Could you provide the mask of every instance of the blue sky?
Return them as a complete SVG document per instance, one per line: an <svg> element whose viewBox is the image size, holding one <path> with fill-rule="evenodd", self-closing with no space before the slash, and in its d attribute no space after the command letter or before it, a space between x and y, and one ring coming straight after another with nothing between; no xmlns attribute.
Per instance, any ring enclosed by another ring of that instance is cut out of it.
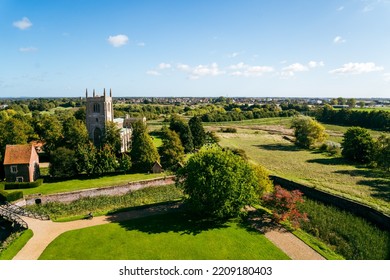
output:
<svg viewBox="0 0 390 280"><path fill-rule="evenodd" d="M52 1L0 0L0 97L40 96L84 96L85 90L102 92L104 88L112 88L114 96L228 96L345 97L375 97L390 98L390 0L346 0L342 1L280 0L235 0L130 1L120 0L58 0Z"/></svg>

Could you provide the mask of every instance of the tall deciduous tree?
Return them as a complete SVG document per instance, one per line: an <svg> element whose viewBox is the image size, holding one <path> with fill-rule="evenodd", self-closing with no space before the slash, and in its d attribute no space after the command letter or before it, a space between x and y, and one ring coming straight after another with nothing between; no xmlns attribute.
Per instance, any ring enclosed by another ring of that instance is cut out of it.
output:
<svg viewBox="0 0 390 280"><path fill-rule="evenodd" d="M72 150L65 147L60 147L52 151L50 164L49 169L49 173L54 177L71 177L77 174L77 169L74 158L75 154L76 153Z"/></svg>
<svg viewBox="0 0 390 280"><path fill-rule="evenodd" d="M157 149L154 144L151 137L148 133L145 125L140 121L138 121L133 124L133 132L132 149L130 153L133 163L134 167L140 171L147 172L151 170L153 164L157 161L159 162L160 158Z"/></svg>
<svg viewBox="0 0 390 280"><path fill-rule="evenodd" d="M184 149L186 153L191 152L193 151L194 147L193 142L193 138L189 125L181 118L177 115L173 115L170 121L170 126L169 128L174 131L178 134L183 145Z"/></svg>
<svg viewBox="0 0 390 280"><path fill-rule="evenodd" d="M184 149L182 145L181 141L177 133L171 130L164 126L162 130L163 144L159 149L159 153L161 157L161 162L163 167L168 169L177 166L178 162L183 162L185 154L184 153Z"/></svg>
<svg viewBox="0 0 390 280"><path fill-rule="evenodd" d="M193 143L194 147L198 149L202 147L205 143L206 139L206 134L202 124L202 122L200 118L196 116L194 116L189 120L189 124L188 122L193 138Z"/></svg>
<svg viewBox="0 0 390 280"><path fill-rule="evenodd" d="M306 116L296 116L292 121L291 127L294 129L294 133L296 138L296 145L304 148L308 148L312 147L315 143L324 141L327 137L327 134L325 133L325 129L321 124L314 120L310 117Z"/></svg>
<svg viewBox="0 0 390 280"><path fill-rule="evenodd" d="M120 130L114 122L106 122L105 127L105 131L103 132L102 145L102 146L106 145L110 146L110 147L114 153L119 154L121 151L121 141Z"/></svg>
<svg viewBox="0 0 390 280"><path fill-rule="evenodd" d="M188 197L188 203L193 211L201 215L207 215L222 218L232 217L239 215L244 206L258 203L259 196L261 192L258 179L254 170L248 163L228 150L223 150L214 144L213 146L205 146L197 153L192 156L184 167L178 171L178 175L177 184L183 188Z"/></svg>
<svg viewBox="0 0 390 280"><path fill-rule="evenodd" d="M36 120L36 131L41 139L45 144L45 151L49 153L59 146L63 136L63 128L61 123L55 115L45 114L41 116L39 120Z"/></svg>
<svg viewBox="0 0 390 280"><path fill-rule="evenodd" d="M375 160L379 167L385 170L390 171L390 136L381 135L377 140L375 143Z"/></svg>
<svg viewBox="0 0 390 280"><path fill-rule="evenodd" d="M70 149L75 149L79 144L83 144L88 143L88 133L87 129L85 125L82 121L78 120L73 116L66 118L63 122L63 146L65 146Z"/></svg>
<svg viewBox="0 0 390 280"><path fill-rule="evenodd" d="M359 127L350 127L346 132L343 139L342 144L342 155L347 159L359 163L368 163L372 160L374 148L374 142L370 134L367 129Z"/></svg>

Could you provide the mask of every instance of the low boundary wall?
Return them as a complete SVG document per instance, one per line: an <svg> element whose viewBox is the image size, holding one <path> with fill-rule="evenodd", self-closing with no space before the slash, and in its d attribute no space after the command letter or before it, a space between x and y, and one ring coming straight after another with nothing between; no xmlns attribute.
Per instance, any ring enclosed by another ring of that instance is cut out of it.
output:
<svg viewBox="0 0 390 280"><path fill-rule="evenodd" d="M60 193L45 195L34 195L28 196L23 200L18 201L17 205L22 206L35 204L40 203L44 204L50 202L56 202L69 203L76 200L87 197L108 196L123 195L131 191L139 190L145 188L152 187L156 187L166 185L175 184L175 176L165 176L167 177L140 181L130 182L124 185L104 187L100 188L96 188L64 193Z"/></svg>
<svg viewBox="0 0 390 280"><path fill-rule="evenodd" d="M273 181L275 185L279 185L284 188L288 190L293 190L297 189L309 198L322 202L326 204L335 206L343 210L354 213L354 214L364 218L369 221L375 224L379 227L390 231L390 216L380 212L370 207L354 201L319 190L315 188L306 186L277 176L269 176Z"/></svg>

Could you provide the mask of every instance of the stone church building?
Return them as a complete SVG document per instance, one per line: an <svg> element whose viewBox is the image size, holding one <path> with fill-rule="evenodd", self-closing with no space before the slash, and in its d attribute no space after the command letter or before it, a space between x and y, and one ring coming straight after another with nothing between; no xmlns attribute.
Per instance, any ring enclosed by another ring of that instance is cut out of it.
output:
<svg viewBox="0 0 390 280"><path fill-rule="evenodd" d="M100 146L107 122L114 122L120 130L121 139L122 143L121 148L121 152L126 152L130 149L132 132L131 122L129 121L128 117L124 118L114 118L113 103L112 97L112 93L111 89L107 96L106 91L104 88L103 95L96 95L94 89L92 97L88 97L88 92L86 89L86 123L89 137L93 142L96 146Z"/></svg>

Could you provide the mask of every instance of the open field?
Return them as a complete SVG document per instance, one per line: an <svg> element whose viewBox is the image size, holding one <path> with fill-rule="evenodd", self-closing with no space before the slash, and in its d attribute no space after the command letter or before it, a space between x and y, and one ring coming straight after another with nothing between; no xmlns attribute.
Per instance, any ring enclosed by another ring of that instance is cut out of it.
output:
<svg viewBox="0 0 390 280"><path fill-rule="evenodd" d="M80 179L74 179L57 182L44 183L40 186L36 188L21 189L25 195L38 194L36 193L44 194L48 194L75 191L85 189L96 188L119 185L125 184L129 182L152 179L162 177L164 177L165 173L157 174L148 174L137 173L133 174L114 175L110 176L108 175L95 178L91 178L87 177Z"/></svg>
<svg viewBox="0 0 390 280"><path fill-rule="evenodd" d="M236 223L216 223L208 221L195 221L181 213L171 213L117 223L113 223L67 232L61 235L50 244L41 255L40 259L62 260L66 259L89 260L119 260L124 259L135 260L226 260L289 259L281 250L276 247L263 235L256 231L249 230Z"/></svg>
<svg viewBox="0 0 390 280"><path fill-rule="evenodd" d="M279 124L272 126L264 120L264 126L258 124L254 125L245 125L235 124L234 127L238 128L238 133L217 133L221 140L221 146L244 149L248 157L252 160L266 167L273 174L310 186L314 187L361 202L388 214L390 214L390 175L384 172L363 167L350 165L341 158L335 158L313 151L305 150L297 148L293 143L283 138L286 127ZM218 131L219 127L214 125L208 127L208 129ZM288 119L278 122L283 124ZM265 131L261 130L265 127Z"/></svg>

